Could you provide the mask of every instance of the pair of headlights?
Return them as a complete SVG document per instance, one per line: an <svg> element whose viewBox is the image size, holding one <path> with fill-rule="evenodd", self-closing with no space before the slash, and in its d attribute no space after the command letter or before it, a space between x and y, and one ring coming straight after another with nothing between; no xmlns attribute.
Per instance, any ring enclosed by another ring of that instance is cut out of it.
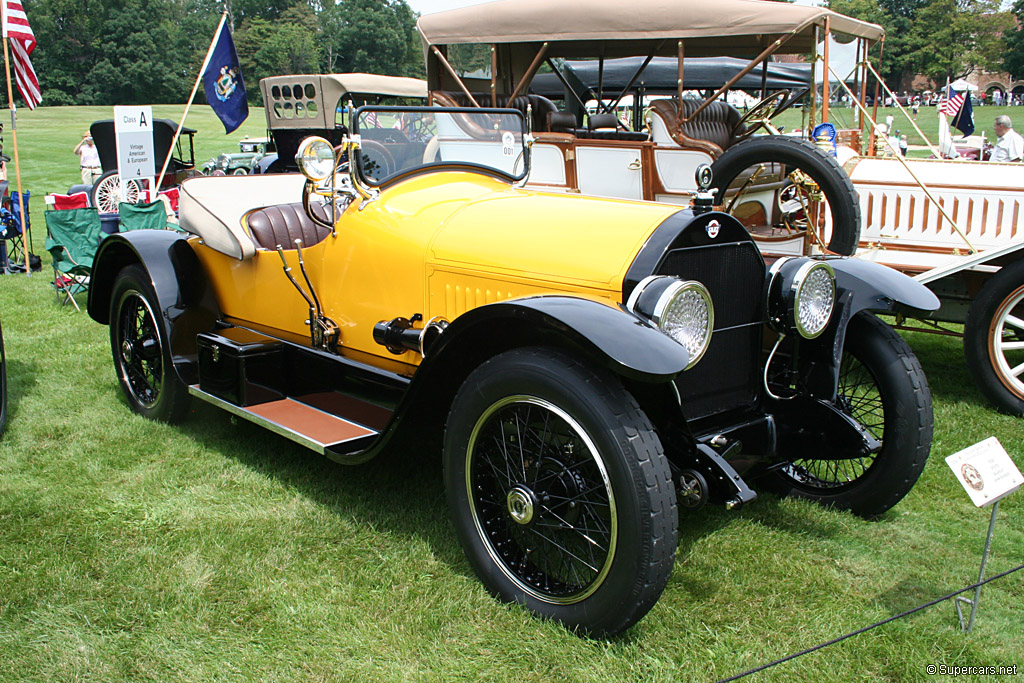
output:
<svg viewBox="0 0 1024 683"><path fill-rule="evenodd" d="M626 303L628 309L650 320L664 332L687 349L690 357L687 370L700 360L709 347L714 325L714 307L709 291L701 282L683 281L673 276L648 276L636 286ZM834 308L836 289L833 269L825 261L785 258L776 262L770 271L766 302L770 325L783 334L795 329L803 338L812 339L823 333L829 322Z"/></svg>

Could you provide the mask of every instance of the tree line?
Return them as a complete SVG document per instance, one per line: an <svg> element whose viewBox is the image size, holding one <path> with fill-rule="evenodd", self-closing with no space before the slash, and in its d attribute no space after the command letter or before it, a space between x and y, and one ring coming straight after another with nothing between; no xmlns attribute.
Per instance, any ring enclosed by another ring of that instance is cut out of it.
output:
<svg viewBox="0 0 1024 683"><path fill-rule="evenodd" d="M356 71L393 75L423 77L422 49L415 27L416 16L405 0L168 0L22 0L38 43L32 59L41 85L44 106L179 103L185 101L194 84L222 13L227 10L249 99L260 105L258 83L263 77L292 73L335 73ZM201 88L196 101L204 99Z"/></svg>
<svg viewBox="0 0 1024 683"><path fill-rule="evenodd" d="M1024 33L1020 32L1024 16L1024 0L1016 0L1011 10L1003 10L1001 0L830 0L830 8L843 14L881 25L886 31L884 46L874 48L872 60L892 90L909 91L914 77L919 74L928 77L937 86L965 76L975 70L990 72L1008 72L1013 78L1024 78Z"/></svg>
<svg viewBox="0 0 1024 683"><path fill-rule="evenodd" d="M422 49L415 27L416 16L405 0L23 0L39 45L33 55L45 106L180 103L190 92L222 12L227 10L250 99L260 105L257 83L263 77L292 73L335 73L355 71L415 77L423 77ZM940 84L978 69L1007 72L1024 79L1024 0L1016 0L1011 9L1003 12L999 0L830 0L832 10L881 25L887 30L880 71L893 90L909 90L914 75L922 74Z"/></svg>

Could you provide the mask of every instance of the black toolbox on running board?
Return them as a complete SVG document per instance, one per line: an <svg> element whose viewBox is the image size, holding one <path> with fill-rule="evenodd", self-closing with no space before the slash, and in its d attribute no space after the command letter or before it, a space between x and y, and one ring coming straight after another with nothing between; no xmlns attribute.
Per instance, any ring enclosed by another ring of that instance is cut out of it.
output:
<svg viewBox="0 0 1024 683"><path fill-rule="evenodd" d="M283 398L285 382L285 349L281 342L243 328L225 328L214 332L200 333L197 338L200 390L237 406L249 406Z"/></svg>

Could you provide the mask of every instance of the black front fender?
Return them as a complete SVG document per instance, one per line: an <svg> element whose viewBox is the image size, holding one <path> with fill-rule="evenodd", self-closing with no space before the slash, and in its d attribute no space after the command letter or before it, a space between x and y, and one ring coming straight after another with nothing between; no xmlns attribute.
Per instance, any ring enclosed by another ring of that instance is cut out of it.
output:
<svg viewBox="0 0 1024 683"><path fill-rule="evenodd" d="M91 275L87 309L90 316L99 323L109 324L113 286L118 274L127 266L139 264L146 270L157 297L157 302L174 366L183 382L190 384L197 382L196 353L196 334L211 329L220 315L200 262L184 236L168 230L140 230L107 237L98 250Z"/></svg>
<svg viewBox="0 0 1024 683"><path fill-rule="evenodd" d="M474 339L473 346L505 346L504 335L521 339L514 345L550 342L557 346L573 345L616 374L635 380L649 382L668 381L684 370L689 362L689 355L685 348L645 320L618 306L578 297L559 295L546 295L511 300L479 307L459 317L449 326L420 368L421 373L452 349L465 347L467 339Z"/></svg>
<svg viewBox="0 0 1024 683"><path fill-rule="evenodd" d="M821 336L812 340L798 338L794 340L798 348L798 371L803 389L813 398L828 401L834 400L838 383L838 374L848 327L851 321L857 314L882 312L907 313L920 317L939 308L940 301L931 290L907 276L887 266L853 258L827 259L835 272L836 288L836 303L831 322Z"/></svg>
<svg viewBox="0 0 1024 683"><path fill-rule="evenodd" d="M478 307L456 318L430 347L393 415L391 424L367 457L372 457L399 436L413 437L411 443L419 443L446 421L449 408L459 387L473 370L500 353L523 346L547 346L563 349L573 356L606 368L623 378L646 383L667 383L686 368L690 358L685 348L648 323L619 306L567 295L545 295L511 300Z"/></svg>
<svg viewBox="0 0 1024 683"><path fill-rule="evenodd" d="M850 292L852 296L846 305L850 307L849 316L865 310L876 312L901 312L912 313L919 317L924 313L939 309L940 301L932 291L912 278L884 265L855 258L828 259L835 273L837 293Z"/></svg>

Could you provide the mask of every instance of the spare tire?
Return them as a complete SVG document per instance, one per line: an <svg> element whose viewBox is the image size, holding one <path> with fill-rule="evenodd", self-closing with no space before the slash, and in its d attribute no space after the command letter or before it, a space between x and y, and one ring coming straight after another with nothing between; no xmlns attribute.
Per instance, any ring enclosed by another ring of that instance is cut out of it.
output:
<svg viewBox="0 0 1024 683"><path fill-rule="evenodd" d="M857 193L849 177L841 168L835 158L826 154L811 143L804 140L778 135L764 135L742 141L728 148L712 165L714 175L713 186L718 190L717 197L724 202L726 190L744 170L761 163L775 163L784 165L787 176L798 170L809 176L818 186L824 195L831 213L832 232L827 246L830 251L844 255L853 255L859 243L861 228L861 212Z"/></svg>

